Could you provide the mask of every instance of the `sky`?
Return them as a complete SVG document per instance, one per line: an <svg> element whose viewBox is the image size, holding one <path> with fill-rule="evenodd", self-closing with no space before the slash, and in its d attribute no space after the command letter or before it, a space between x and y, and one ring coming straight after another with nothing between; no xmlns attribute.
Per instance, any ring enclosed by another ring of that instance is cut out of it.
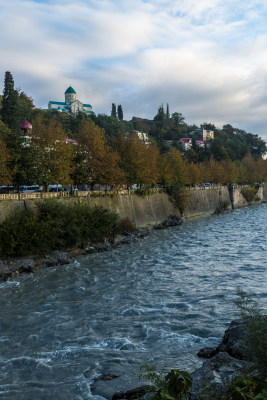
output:
<svg viewBox="0 0 267 400"><path fill-rule="evenodd" d="M213 123L219 128L228 123L236 127L258 135L267 141L267 1L263 0L74 0L0 0L0 90L2 94L5 71L11 71L16 86L33 98L35 107L47 109L49 100L64 101L64 92L70 84L74 88L80 101L91 104L94 112L110 115L112 103L121 104L125 119L130 120L133 116L152 119L161 105L169 104L170 113L181 112L188 124Z"/></svg>

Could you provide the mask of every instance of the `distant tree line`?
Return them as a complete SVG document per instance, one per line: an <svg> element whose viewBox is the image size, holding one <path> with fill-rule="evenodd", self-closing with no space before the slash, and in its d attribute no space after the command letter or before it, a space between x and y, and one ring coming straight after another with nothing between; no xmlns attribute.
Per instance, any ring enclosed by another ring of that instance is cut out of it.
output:
<svg viewBox="0 0 267 400"><path fill-rule="evenodd" d="M142 186L160 184L169 186L174 184L191 185L203 182L220 183L252 183L267 180L267 162L260 157L266 152L266 143L256 135L225 125L221 130L208 123L202 125L215 131L215 137L210 149L194 147L190 150L183 153L177 143L178 138L188 136L197 126L187 125L181 113L175 112L170 116L169 107L160 106L154 120L134 118L130 121L123 120L122 107L112 104L111 116L101 114L88 116L82 113L76 115L36 109L31 98L19 90L14 88L14 81L10 72L6 72L2 104L0 111L0 185L38 184L48 187L49 184L101 184L115 186L138 184ZM27 140L18 126L25 118L32 123L32 132ZM148 132L151 143L147 145L141 141L135 131ZM172 145L168 147L163 140L172 140ZM66 144L66 138L75 140ZM196 134L192 139L197 140Z"/></svg>

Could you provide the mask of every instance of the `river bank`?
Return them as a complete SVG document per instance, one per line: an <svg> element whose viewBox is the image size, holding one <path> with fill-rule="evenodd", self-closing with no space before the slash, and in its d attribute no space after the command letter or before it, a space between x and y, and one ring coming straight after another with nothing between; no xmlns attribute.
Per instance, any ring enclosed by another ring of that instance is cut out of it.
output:
<svg viewBox="0 0 267 400"><path fill-rule="evenodd" d="M89 243L81 248L70 249L66 251L54 251L43 255L37 255L21 258L11 258L4 260L0 260L0 281L5 281L16 278L23 273L33 273L45 268L69 264L74 259L78 256L96 253L98 252L109 251L120 245L128 245L149 235L150 229L140 228L132 232L126 232L123 234L115 236L112 240L105 240L104 242L94 243ZM183 219L177 216L173 216L167 218L159 224L152 227L155 229L166 229L172 226L177 226L183 224Z"/></svg>
<svg viewBox="0 0 267 400"><path fill-rule="evenodd" d="M62 251L62 249L49 253L16 259L14 258L0 260L0 281L4 281L16 278L23 273L32 273L51 266L69 264L74 257L109 250L121 244L128 244L149 234L150 229L160 227L165 228L181 224L183 218L190 219L190 218L207 216L227 210L233 210L248 206L257 205L267 201L267 184L262 184L258 188L252 201L248 201L242 193L243 187L229 187L225 186L209 188L199 188L189 190L188 197L183 216L167 194L163 192L155 192L146 196L138 196L134 194L127 194L112 196L108 195L104 196L88 196L80 198L79 201L85 203L91 207L96 206L100 206L112 212L119 214L120 218L127 218L137 227L137 231L117 236L111 240L107 240L103 242L95 244L89 243L81 248L70 249ZM36 201L41 201L34 199L26 199L19 202L19 206L15 201L4 201L0 202L0 218L11 213L15 209L25 209L34 213L37 209ZM61 198L62 204L67 204L71 201L77 201L77 199ZM172 216L173 220L169 217Z"/></svg>

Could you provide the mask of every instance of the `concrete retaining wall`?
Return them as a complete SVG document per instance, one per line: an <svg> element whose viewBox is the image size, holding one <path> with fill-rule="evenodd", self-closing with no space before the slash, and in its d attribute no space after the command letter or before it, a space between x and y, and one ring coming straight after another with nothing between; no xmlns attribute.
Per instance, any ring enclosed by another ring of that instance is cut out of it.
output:
<svg viewBox="0 0 267 400"><path fill-rule="evenodd" d="M218 210L223 208L226 209L231 209L231 202L228 188L225 186L218 188L209 188L201 190L190 190L190 195L188 203L185 210L185 217L191 217L199 215L207 214L211 214Z"/></svg>
<svg viewBox="0 0 267 400"><path fill-rule="evenodd" d="M164 220L168 215L180 215L179 211L170 200L166 193L155 193L151 195L142 197L132 193L123 195L94 197L93 196L81 197L80 200L86 202L92 206L97 205L102 206L120 214L121 218L127 217L139 227L158 224ZM241 192L242 188L239 187L228 190L226 186L223 187L200 189L199 188L190 190L187 204L184 213L187 218L203 215L210 215L220 209L240 208L249 205ZM37 199L29 199L18 201L6 200L0 201L0 220L2 220L15 209L21 209L36 210ZM258 192L255 197L259 199L251 204L257 204L267 201L267 183L262 187L260 187ZM58 201L77 201L77 198L62 198Z"/></svg>

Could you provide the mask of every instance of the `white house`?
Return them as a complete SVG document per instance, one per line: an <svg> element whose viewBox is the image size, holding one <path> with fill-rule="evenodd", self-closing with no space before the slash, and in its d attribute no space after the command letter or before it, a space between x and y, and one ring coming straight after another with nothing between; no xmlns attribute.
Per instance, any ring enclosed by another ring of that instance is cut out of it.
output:
<svg viewBox="0 0 267 400"><path fill-rule="evenodd" d="M201 136L203 141L206 142L206 141L211 139L214 140L214 131L212 130L205 129L203 128L199 128L201 129L197 129L189 133L193 136L195 133L199 133Z"/></svg>
<svg viewBox="0 0 267 400"><path fill-rule="evenodd" d="M151 143L148 137L148 134L143 132L137 131L136 130L134 131L138 136L138 137L142 142L143 140L143 143L147 144L147 145Z"/></svg>

